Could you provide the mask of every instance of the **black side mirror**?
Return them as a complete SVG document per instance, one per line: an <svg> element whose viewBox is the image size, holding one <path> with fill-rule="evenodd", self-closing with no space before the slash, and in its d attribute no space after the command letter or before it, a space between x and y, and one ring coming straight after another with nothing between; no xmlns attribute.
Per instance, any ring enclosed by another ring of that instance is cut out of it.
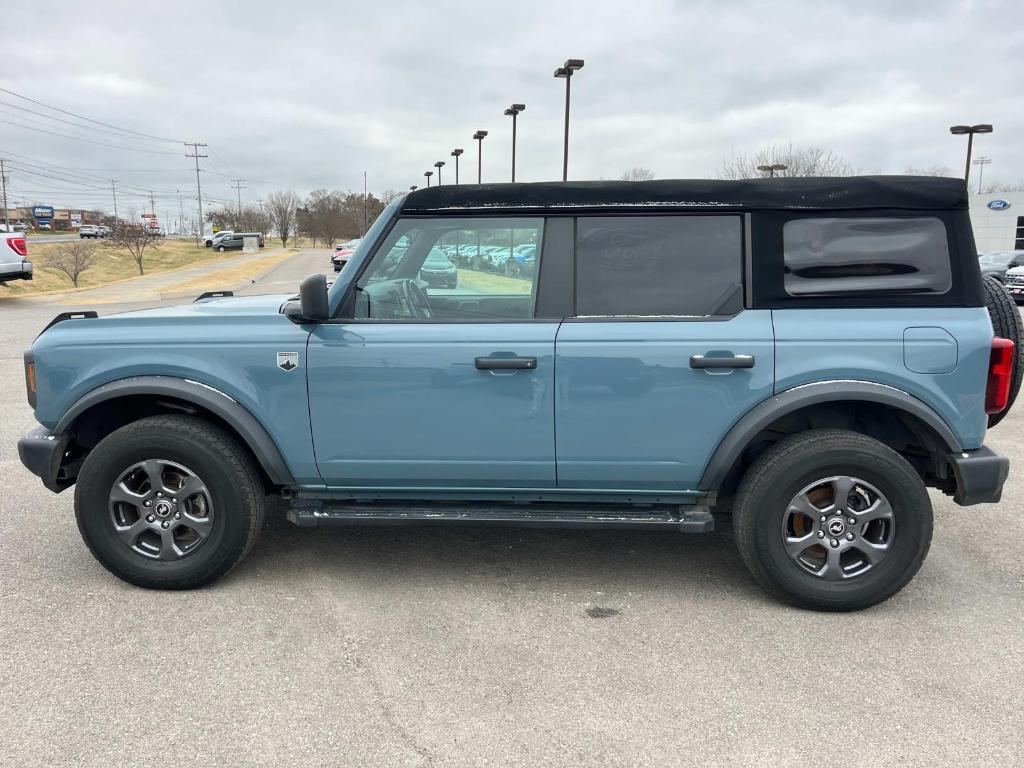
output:
<svg viewBox="0 0 1024 768"><path fill-rule="evenodd" d="M313 274L303 280L300 286L300 302L302 318L313 321L327 321L329 314L327 283L325 275L321 274Z"/></svg>

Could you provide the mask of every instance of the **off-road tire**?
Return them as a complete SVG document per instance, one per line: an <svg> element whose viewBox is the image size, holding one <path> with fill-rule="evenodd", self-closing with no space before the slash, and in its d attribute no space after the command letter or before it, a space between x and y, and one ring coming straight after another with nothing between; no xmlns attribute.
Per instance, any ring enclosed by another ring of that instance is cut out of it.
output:
<svg viewBox="0 0 1024 768"><path fill-rule="evenodd" d="M167 589L188 589L203 586L226 574L246 556L263 524L267 496L260 473L251 455L233 435L216 425L199 418L185 415L162 415L142 419L118 429L102 440L88 455L80 471L75 491L75 509L79 530L91 552L102 565L121 579L141 587ZM148 459L170 460L190 468L203 480L213 502L212 529L208 539L195 551L177 560L159 561L138 553L117 539L109 514L109 497L112 486L124 470L133 464Z"/></svg>
<svg viewBox="0 0 1024 768"><path fill-rule="evenodd" d="M986 304L992 324L995 336L1007 339L1014 342L1014 364L1007 407L1001 412L988 416L988 427L995 427L1009 412L1019 392L1024 374L1024 353L1021 349L1021 345L1024 340L1024 324L1021 319L1020 312L1015 301L1001 282L992 276L985 276L983 280Z"/></svg>
<svg viewBox="0 0 1024 768"><path fill-rule="evenodd" d="M932 508L924 483L908 462L887 446L865 435L845 430L812 430L787 437L762 454L744 474L735 498L733 513L734 538L745 565L763 588L776 597L799 607L827 611L853 611L876 605L897 593L913 578L927 555L933 530ZM894 533L886 558L865 573L838 581L826 581L802 569L785 551L781 525L790 502L799 491L820 478L847 474L872 484L885 494L894 511Z"/></svg>

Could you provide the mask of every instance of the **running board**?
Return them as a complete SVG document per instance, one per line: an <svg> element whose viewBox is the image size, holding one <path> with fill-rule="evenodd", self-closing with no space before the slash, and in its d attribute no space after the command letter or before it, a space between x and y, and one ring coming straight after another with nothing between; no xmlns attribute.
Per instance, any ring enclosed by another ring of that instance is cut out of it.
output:
<svg viewBox="0 0 1024 768"><path fill-rule="evenodd" d="M482 525L557 528L665 529L689 533L706 533L714 530L714 520L708 507L671 505L640 507L607 505L535 504L481 505L449 503L427 504L336 503L318 500L294 499L287 513L287 519L296 525L306 527L321 525L420 525L443 524Z"/></svg>

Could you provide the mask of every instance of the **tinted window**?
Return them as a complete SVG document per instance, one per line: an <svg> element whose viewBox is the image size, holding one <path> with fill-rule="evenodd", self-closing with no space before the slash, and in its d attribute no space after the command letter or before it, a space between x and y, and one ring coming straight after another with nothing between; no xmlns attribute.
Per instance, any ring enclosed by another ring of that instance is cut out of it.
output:
<svg viewBox="0 0 1024 768"><path fill-rule="evenodd" d="M723 312L727 304L735 305L742 274L742 228L739 216L651 216L647 217L580 217L577 226L577 316L704 316Z"/></svg>
<svg viewBox="0 0 1024 768"><path fill-rule="evenodd" d="M810 218L787 221L783 229L786 292L793 296L877 293L946 293L951 287L950 259L944 224L937 218Z"/></svg>

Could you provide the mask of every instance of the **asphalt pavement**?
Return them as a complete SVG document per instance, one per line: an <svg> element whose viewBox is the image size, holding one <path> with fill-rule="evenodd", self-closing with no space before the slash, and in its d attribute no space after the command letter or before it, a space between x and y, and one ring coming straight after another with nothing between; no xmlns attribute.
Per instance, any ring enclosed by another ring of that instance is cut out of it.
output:
<svg viewBox="0 0 1024 768"><path fill-rule="evenodd" d="M458 528L299 529L275 514L247 559L227 577L202 591L151 592L123 584L95 562L81 541L74 521L72 491L53 496L19 464L14 441L36 423L25 401L21 352L60 307L48 301L0 300L0 570L0 766L396 766L772 766L776 765L1009 766L1024 764L1024 439L1024 403L988 435L988 443L1015 461L1001 504L964 509L932 491L937 523L931 553L915 580L895 598L866 612L838 615L795 610L765 597L744 569L727 529L703 537L643 532L597 532ZM329 269L326 251L303 251L245 291L290 292L307 273ZM100 306L103 313L146 305Z"/></svg>

